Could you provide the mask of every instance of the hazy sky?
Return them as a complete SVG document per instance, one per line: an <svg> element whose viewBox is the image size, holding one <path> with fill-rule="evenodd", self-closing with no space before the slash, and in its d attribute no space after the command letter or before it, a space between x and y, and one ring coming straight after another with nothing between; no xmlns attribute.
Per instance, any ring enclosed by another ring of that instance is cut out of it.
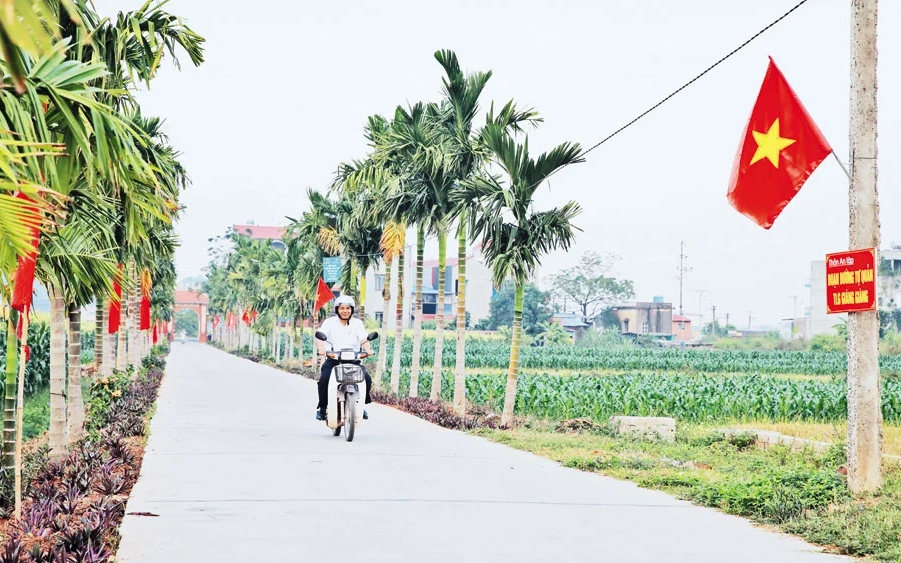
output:
<svg viewBox="0 0 901 563"><path fill-rule="evenodd" d="M165 117L171 142L179 151L194 183L182 198L188 209L178 226L182 244L176 259L180 277L198 275L208 262L207 241L235 223L283 224L306 208L305 189L327 185L340 162L366 156L363 127L368 114L390 115L398 104L440 100L442 69L432 56L436 49L454 49L466 71L493 70L483 99L501 104L512 98L539 111L546 121L528 136L534 154L568 140L590 147L664 97L796 4L796 0L759 0L751 2L641 0L573 2L462 0L451 4L425 1L305 2L282 0L173 0L166 6L206 38L206 63L196 70L184 56L182 72L168 66L140 98L145 113ZM677 269L680 240L684 240L692 271L685 277L684 306L686 314L699 313L698 289L706 290L701 308L708 321L712 304L739 326L770 324L793 314L793 295L798 297L798 313L809 302L810 261L848 247L847 178L832 156L822 164L768 232L729 207L726 192L734 156L771 55L841 159L847 163L850 68L850 8L848 0L810 0L804 6L666 104L589 154L586 162L561 171L538 195L539 208L575 199L585 210L575 223L583 229L573 252L547 257L538 278L574 264L582 250L610 251L619 255L618 274L634 280L638 300L661 295L679 307ZM882 0L879 17L879 179L883 249L901 238L901 109L901 3ZM103 0L96 4L104 15L139 6L141 0Z"/></svg>

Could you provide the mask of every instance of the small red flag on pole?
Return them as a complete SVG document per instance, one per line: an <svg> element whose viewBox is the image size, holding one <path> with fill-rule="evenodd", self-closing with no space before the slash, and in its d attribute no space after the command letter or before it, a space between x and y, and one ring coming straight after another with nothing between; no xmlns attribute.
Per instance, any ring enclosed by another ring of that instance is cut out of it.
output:
<svg viewBox="0 0 901 563"><path fill-rule="evenodd" d="M28 251L24 256L20 256L17 261L17 267L13 279L13 289L10 306L20 312L23 312L30 307L32 301L33 287L40 234L39 227L41 219L37 208L30 206L26 206L30 216L25 220L29 235L29 240L34 249ZM32 201L28 196L20 192L15 197L28 201Z"/></svg>
<svg viewBox="0 0 901 563"><path fill-rule="evenodd" d="M328 286L320 276L318 283L316 299L313 312L314 316L319 310L319 309L331 300L334 299L334 295Z"/></svg>
<svg viewBox="0 0 901 563"><path fill-rule="evenodd" d="M123 264L119 264L119 271L113 281L113 286L114 294L110 301L108 319L108 333L111 334L118 332L121 320L122 288L120 282L123 268Z"/></svg>

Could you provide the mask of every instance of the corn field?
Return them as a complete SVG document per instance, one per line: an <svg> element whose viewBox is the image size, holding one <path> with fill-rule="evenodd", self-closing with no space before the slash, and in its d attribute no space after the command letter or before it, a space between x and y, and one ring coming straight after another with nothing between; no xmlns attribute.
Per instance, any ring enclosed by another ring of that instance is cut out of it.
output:
<svg viewBox="0 0 901 563"><path fill-rule="evenodd" d="M615 349L605 350L563 346L523 347L520 359L520 367L528 369L591 371L624 371L706 373L840 375L846 373L846 354L839 352L823 352L795 351L682 349L676 348ZM509 361L509 344L499 340L471 339L466 342L466 366L471 369L490 368L506 368ZM883 374L901 374L901 356L881 356L880 364ZM433 366L435 339L423 339L421 361L421 366ZM454 340L447 340L444 345L443 366L454 367L456 349ZM404 339L402 353L402 366L410 366L412 358L412 340ZM394 338L388 338L388 354L391 358Z"/></svg>
<svg viewBox="0 0 901 563"><path fill-rule="evenodd" d="M615 376L597 376L585 375L563 376L548 374L519 376L515 413L550 419L565 419L587 417L603 422L613 415L646 416L671 416L683 421L711 423L731 421L790 421L835 422L846 420L847 414L845 382L839 378L802 379L755 375L714 376L678 374L632 373ZM485 404L495 411L502 408L506 375L470 374L467 378L467 399L474 404ZM901 379L890 379L883 382L882 408L885 421L901 421ZM451 370L444 370L442 393L444 401L451 401L453 374ZM409 369L401 373L401 394L406 395L409 389ZM422 378L419 387L419 396L428 396L431 378Z"/></svg>

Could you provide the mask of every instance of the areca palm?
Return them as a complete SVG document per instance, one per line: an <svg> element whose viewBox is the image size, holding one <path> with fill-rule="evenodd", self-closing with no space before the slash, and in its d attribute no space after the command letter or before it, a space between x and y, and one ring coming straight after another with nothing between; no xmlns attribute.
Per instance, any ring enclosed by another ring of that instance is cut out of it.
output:
<svg viewBox="0 0 901 563"><path fill-rule="evenodd" d="M25 95L18 98L1 91L3 119L16 131L44 143L58 143L66 147L66 155L58 158L43 158L39 155L25 157L26 166L45 177L50 186L67 198L71 216L72 194L80 188L87 195L100 175L113 174L127 169L136 174L148 169L136 152L133 131L115 112L97 100L95 90L87 84L106 74L102 64L66 60L66 41L58 50L32 64L28 59L24 61L28 73L25 83ZM63 392L65 379L64 348L66 326L65 315L65 284L56 279L49 287L52 303L56 305L52 319L56 321L51 332L51 398L53 453L57 457L64 451L65 401ZM52 255L42 250L59 242L54 240L67 232L62 224L59 230L41 239L41 261ZM75 253L72 259L76 261L83 257Z"/></svg>
<svg viewBox="0 0 901 563"><path fill-rule="evenodd" d="M423 264L426 233L437 233L444 217L436 212L435 191L431 189L425 173L427 161L437 161L440 154L441 131L438 118L440 111L436 104L418 103L406 109L398 107L387 133L379 140L375 157L382 162L393 162L396 169L394 173L401 179L385 197L382 204L389 215L409 225L417 225L417 242L414 317L414 333L411 372L410 397L417 397L421 353L423 302ZM439 297L443 309L444 275L439 277Z"/></svg>
<svg viewBox="0 0 901 563"><path fill-rule="evenodd" d="M545 211L535 211L532 199L537 188L552 174L567 165L583 161L579 145L575 143L564 143L533 160L529 155L527 138L521 146L501 127L495 124L485 126L483 138L494 159L504 172L503 177L499 175L478 176L463 183L454 197L473 202L481 208L482 214L469 216L474 236L481 237L484 254L492 270L493 282L498 286L511 277L515 285L514 313L510 361L501 423L509 426L512 422L517 386L522 329L522 317L525 285L540 264L542 255L557 249L568 249L573 242L575 228L570 221L581 211L577 203L571 201L561 207Z"/></svg>

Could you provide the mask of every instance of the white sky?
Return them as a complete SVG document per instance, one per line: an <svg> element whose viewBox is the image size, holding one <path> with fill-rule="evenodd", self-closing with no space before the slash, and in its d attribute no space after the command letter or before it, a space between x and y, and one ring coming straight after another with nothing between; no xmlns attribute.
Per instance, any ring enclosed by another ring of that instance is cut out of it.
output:
<svg viewBox="0 0 901 563"><path fill-rule="evenodd" d="M641 0L572 2L467 0L450 3L402 1L299 2L295 0L173 0L166 6L207 39L206 63L195 70L185 56L181 73L168 66L140 98L145 113L165 117L171 143L178 149L194 183L182 198L188 209L178 226L182 244L175 259L180 277L198 275L209 259L207 238L222 234L233 223L283 224L306 208L305 188L325 186L339 163L366 155L363 127L369 114L390 115L398 104L440 99L442 69L432 56L436 49L454 49L465 71L494 70L482 99L502 104L511 98L538 110L546 122L529 134L533 155L568 140L591 146L674 90L796 4L796 0L759 0L751 2ZM539 195L539 208L574 199L585 208L577 223L583 230L573 251L545 258L539 278L573 264L585 249L619 254L618 274L634 280L638 300L661 295L678 306L678 241L684 240L692 271L686 277L683 301L686 314L699 313L698 288L707 290L701 307L708 321L712 305L738 325L768 326L793 313L793 295L798 297L799 314L809 300L810 261L848 247L847 178L833 157L826 159L768 232L729 207L726 191L734 156L771 55L843 162L847 162L850 67L850 8L848 0L813 0L650 115L588 155L588 162L563 169ZM879 17L879 179L883 248L901 237L901 109L901 25L901 3L882 0ZM136 8L141 1L103 0L96 3L103 14Z"/></svg>

